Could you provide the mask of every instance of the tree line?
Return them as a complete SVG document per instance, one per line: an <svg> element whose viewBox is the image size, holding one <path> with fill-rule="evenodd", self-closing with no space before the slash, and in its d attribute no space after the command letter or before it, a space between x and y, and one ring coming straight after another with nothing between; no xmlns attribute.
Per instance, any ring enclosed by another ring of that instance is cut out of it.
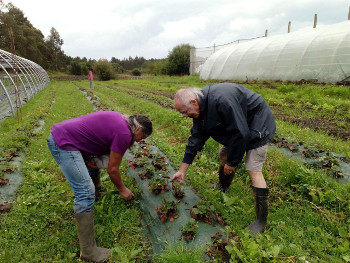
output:
<svg viewBox="0 0 350 263"><path fill-rule="evenodd" d="M184 75L189 74L190 58L190 50L191 46L188 44L181 44L173 48L169 53L167 58L161 59L150 59L148 60L141 56L131 57L120 59L113 57L109 60L103 59L99 60L67 56L62 49L64 42L59 33L54 27L51 28L50 33L46 38L39 29L35 28L21 10L11 3L6 5L0 0L0 49L10 52L30 60L38 64L47 70L69 73L73 75L84 75L88 74L89 69L93 68L98 77L102 80L107 80L113 78L118 74L125 73L129 73L138 76L142 74L164 75Z"/></svg>

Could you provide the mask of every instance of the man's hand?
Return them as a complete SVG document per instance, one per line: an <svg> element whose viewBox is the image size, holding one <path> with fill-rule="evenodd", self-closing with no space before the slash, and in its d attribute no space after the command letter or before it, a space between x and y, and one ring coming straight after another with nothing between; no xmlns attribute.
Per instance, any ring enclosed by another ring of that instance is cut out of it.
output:
<svg viewBox="0 0 350 263"><path fill-rule="evenodd" d="M123 189L119 189L119 192L122 198L126 201L132 200L134 198L134 194L131 191L131 190L126 187L121 188Z"/></svg>
<svg viewBox="0 0 350 263"><path fill-rule="evenodd" d="M225 164L224 169L224 174L227 175L235 173L236 167L227 165L228 164Z"/></svg>
<svg viewBox="0 0 350 263"><path fill-rule="evenodd" d="M177 181L175 182L183 183L184 181L185 173L179 171L175 173L172 178L171 181L172 182Z"/></svg>

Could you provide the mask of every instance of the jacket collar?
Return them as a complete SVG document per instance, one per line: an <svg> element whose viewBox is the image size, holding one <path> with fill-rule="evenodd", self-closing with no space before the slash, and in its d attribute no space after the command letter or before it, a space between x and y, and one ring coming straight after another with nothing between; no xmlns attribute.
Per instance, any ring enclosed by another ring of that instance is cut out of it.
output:
<svg viewBox="0 0 350 263"><path fill-rule="evenodd" d="M199 102L200 110L200 115L206 110L207 106L208 97L209 91L210 86L208 86L201 89L202 93L203 91L203 96L204 97L200 98Z"/></svg>

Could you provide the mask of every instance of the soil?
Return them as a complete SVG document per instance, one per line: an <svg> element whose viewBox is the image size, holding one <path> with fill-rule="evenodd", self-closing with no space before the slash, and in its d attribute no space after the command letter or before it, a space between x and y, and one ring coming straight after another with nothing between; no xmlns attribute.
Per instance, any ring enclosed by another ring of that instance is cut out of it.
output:
<svg viewBox="0 0 350 263"><path fill-rule="evenodd" d="M323 118L313 119L305 119L285 114L274 114L274 117L281 120L290 122L294 124L296 124L302 127L306 127L316 131L317 130L321 130L325 131L330 135L338 137L345 141L349 139L350 139L350 132L348 129L339 127L336 123Z"/></svg>
<svg viewBox="0 0 350 263"><path fill-rule="evenodd" d="M94 93L89 90L87 90L87 91L80 86L76 84L77 88L82 92L94 107L94 111L98 111L102 110L107 111L111 111L114 109L109 108L106 104L102 103L99 99Z"/></svg>
<svg viewBox="0 0 350 263"><path fill-rule="evenodd" d="M64 76L55 76L50 78L53 80L61 81L65 81L69 80L71 81L78 80L84 80L88 81L87 78L87 76L83 75L68 75Z"/></svg>
<svg viewBox="0 0 350 263"><path fill-rule="evenodd" d="M174 94L156 90L143 89L139 87L134 87L124 86L124 85L121 87L128 89L135 90L144 91L148 93L153 93L151 94L159 95L172 99L174 98ZM117 83L113 83L118 85L120 86L122 86ZM107 87L110 88L114 88L112 87Z"/></svg>
<svg viewBox="0 0 350 263"><path fill-rule="evenodd" d="M309 128L313 130L321 130L325 131L330 135L338 137L345 141L350 139L350 132L348 127L339 126L335 120L330 120L322 117L316 118L303 118L297 117L282 113L276 113L282 111L275 106L270 105L274 113L275 118L281 120L286 121L305 127ZM137 90L146 91L153 94L158 95L164 96L168 98L173 99L173 94L168 93L160 91L153 91L147 90L137 87L133 87L121 86L125 88L132 90ZM282 81L274 81L271 83L267 81L259 81L249 80L241 83L244 84L251 84L258 83L262 84L265 88L272 89L276 89L276 86L272 83L277 83ZM302 85L309 84L315 84L315 80L303 80L291 82L285 82L288 84ZM162 106L168 108L173 108L173 105ZM318 83L317 81L317 85L325 85L325 83ZM345 120L345 122L350 122L350 120Z"/></svg>

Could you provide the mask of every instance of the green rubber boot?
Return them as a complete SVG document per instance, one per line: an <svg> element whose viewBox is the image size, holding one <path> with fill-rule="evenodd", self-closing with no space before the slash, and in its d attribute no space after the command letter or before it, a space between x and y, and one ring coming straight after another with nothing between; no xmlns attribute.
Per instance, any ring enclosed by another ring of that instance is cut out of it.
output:
<svg viewBox="0 0 350 263"><path fill-rule="evenodd" d="M80 245L80 258L85 261L90 262L102 263L108 260L110 256L110 250L102 247L97 247L94 235L94 211L82 213L76 213L75 215L77 231Z"/></svg>
<svg viewBox="0 0 350 263"><path fill-rule="evenodd" d="M268 209L269 205L268 196L269 198L269 188L257 188L252 186L254 195L255 202L256 220L248 226L249 230L253 233L263 233L267 226Z"/></svg>

